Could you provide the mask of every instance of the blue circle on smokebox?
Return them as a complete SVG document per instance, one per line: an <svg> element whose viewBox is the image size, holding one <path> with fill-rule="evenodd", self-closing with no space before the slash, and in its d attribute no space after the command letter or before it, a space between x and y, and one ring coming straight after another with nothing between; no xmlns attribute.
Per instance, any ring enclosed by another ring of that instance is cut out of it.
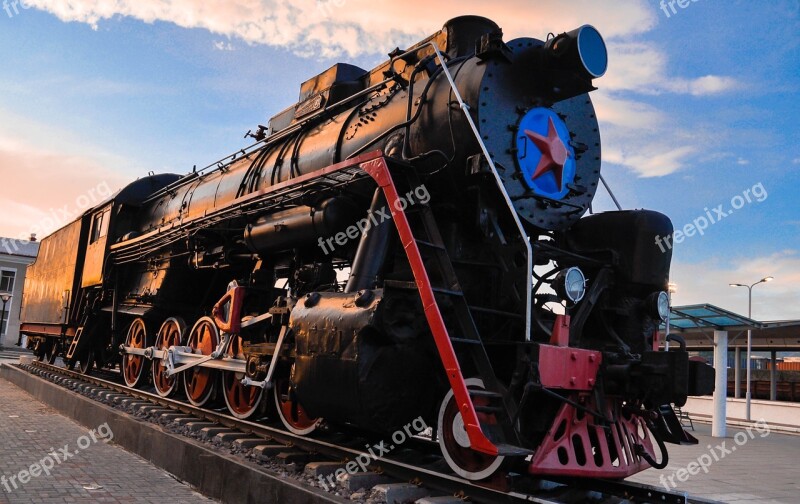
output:
<svg viewBox="0 0 800 504"><path fill-rule="evenodd" d="M564 122L555 112L548 108L538 107L527 112L520 122L516 136L517 160L527 186L537 194L549 198L559 200L568 194L569 190L567 186L574 182L576 171L575 151L570 144L570 136L568 128ZM525 133L526 129L547 137L550 118L552 120L559 137L564 144L569 154L563 169L561 189L559 187L553 171L546 172L534 180L533 176L541 158L541 151Z"/></svg>

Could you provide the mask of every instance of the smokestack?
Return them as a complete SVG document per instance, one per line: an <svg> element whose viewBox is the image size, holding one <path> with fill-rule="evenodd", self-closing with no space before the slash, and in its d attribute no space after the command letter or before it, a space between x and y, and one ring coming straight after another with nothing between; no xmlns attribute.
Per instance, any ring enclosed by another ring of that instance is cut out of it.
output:
<svg viewBox="0 0 800 504"><path fill-rule="evenodd" d="M36 233L32 233L31 232L29 241L32 242L36 242Z"/></svg>

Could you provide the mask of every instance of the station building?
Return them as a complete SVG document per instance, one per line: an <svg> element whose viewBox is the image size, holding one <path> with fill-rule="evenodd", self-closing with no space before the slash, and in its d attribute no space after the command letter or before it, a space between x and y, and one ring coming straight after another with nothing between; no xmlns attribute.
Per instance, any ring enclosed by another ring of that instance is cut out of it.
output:
<svg viewBox="0 0 800 504"><path fill-rule="evenodd" d="M0 311L0 348L9 348L15 346L19 338L20 310L24 284L27 267L35 261L40 243L36 241L35 235L32 235L30 241L0 237L0 310L5 303L5 310ZM7 297L7 302L3 302Z"/></svg>

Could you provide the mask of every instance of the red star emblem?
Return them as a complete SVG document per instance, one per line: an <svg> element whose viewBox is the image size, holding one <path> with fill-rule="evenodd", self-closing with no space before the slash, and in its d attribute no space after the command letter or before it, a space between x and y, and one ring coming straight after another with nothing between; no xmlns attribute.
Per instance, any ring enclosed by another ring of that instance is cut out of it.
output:
<svg viewBox="0 0 800 504"><path fill-rule="evenodd" d="M546 137L529 130L523 131L528 137L537 147L541 153L541 158L532 176L533 181L548 172L552 172L555 178L559 191L562 191L563 168L570 154L557 132L552 117L548 117L548 131Z"/></svg>

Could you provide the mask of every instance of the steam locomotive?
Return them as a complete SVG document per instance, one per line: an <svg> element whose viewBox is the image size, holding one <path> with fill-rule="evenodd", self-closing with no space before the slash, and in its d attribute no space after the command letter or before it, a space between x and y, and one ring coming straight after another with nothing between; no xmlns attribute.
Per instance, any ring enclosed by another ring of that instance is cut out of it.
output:
<svg viewBox="0 0 800 504"><path fill-rule="evenodd" d="M183 394L194 406L224 400L232 415L244 419L267 407L290 432L308 436L324 422L353 426L370 432L389 433L419 416L425 419L450 468L463 479L484 480L510 467L536 475L620 478L667 463L665 442L691 443L670 407L713 389L713 369L690 359L678 336L660 342L658 329L668 312L667 284L672 251L658 249L653 238L673 233L668 217L645 209L587 214L600 180L600 134L589 93L607 68L607 51L600 33L589 25L542 40L524 37L505 42L500 27L488 19L468 15L448 21L440 31L406 50L393 49L387 61L370 71L340 63L301 84L299 101L249 133L256 143L203 169L185 175L161 174L139 179L42 241L38 257L26 279L21 328L40 360L60 357L83 372L118 365L128 387L153 386L162 397Z"/></svg>

